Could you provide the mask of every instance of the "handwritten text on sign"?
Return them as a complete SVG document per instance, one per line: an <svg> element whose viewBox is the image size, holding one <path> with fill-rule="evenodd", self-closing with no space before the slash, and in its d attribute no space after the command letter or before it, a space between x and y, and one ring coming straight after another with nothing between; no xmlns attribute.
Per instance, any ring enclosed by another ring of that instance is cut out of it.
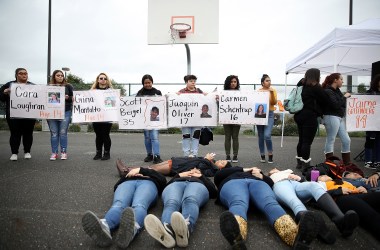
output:
<svg viewBox="0 0 380 250"><path fill-rule="evenodd" d="M43 85L19 84L11 84L10 107L10 117L25 118L48 119L63 119L65 111L65 91L64 87L49 86Z"/></svg>
<svg viewBox="0 0 380 250"><path fill-rule="evenodd" d="M166 101L166 97L159 97L154 96L150 97L124 97L120 98L119 128L120 129L162 129L167 128Z"/></svg>
<svg viewBox="0 0 380 250"><path fill-rule="evenodd" d="M206 96L202 94L172 94L168 96L168 121L169 127L187 127L210 126L217 126L217 107L216 102L215 95L210 94Z"/></svg>
<svg viewBox="0 0 380 250"><path fill-rule="evenodd" d="M227 91L222 91L219 95L219 124L248 124L267 125L268 120L269 98L269 92L255 92Z"/></svg>
<svg viewBox="0 0 380 250"><path fill-rule="evenodd" d="M120 95L120 89L112 89L107 90L98 90L78 91L74 91L74 100L72 114L72 123L97 122L103 122L107 121L111 122L113 121L117 122L118 118Z"/></svg>
<svg viewBox="0 0 380 250"><path fill-rule="evenodd" d="M380 131L380 121L379 123L380 109L379 105L380 103L380 95L353 95L347 99L346 116L346 121L347 131Z"/></svg>

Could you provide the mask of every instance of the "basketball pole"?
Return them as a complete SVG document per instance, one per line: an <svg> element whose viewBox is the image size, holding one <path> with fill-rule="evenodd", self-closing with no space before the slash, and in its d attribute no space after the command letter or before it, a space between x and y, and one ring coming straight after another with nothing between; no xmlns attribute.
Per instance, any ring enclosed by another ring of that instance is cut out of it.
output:
<svg viewBox="0 0 380 250"><path fill-rule="evenodd" d="M190 75L191 73L191 58L190 49L188 44L184 44L186 49L187 61L187 75Z"/></svg>

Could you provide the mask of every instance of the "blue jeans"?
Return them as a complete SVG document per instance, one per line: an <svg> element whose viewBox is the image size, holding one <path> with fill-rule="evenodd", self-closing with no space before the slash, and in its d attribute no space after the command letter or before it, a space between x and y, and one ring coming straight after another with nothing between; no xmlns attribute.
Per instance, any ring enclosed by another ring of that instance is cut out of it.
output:
<svg viewBox="0 0 380 250"><path fill-rule="evenodd" d="M201 128L199 127L183 127L182 130L182 137L183 135L182 143L182 147L184 155L184 156L188 156L191 154L195 156L198 155L200 132Z"/></svg>
<svg viewBox="0 0 380 250"><path fill-rule="evenodd" d="M67 150L68 138L67 134L72 112L71 110L65 112L65 118L62 120L56 120L48 119L47 122L48 123L51 134L51 144L52 152L54 153L58 153L58 146L60 143L61 151L62 152L66 152Z"/></svg>
<svg viewBox="0 0 380 250"><path fill-rule="evenodd" d="M160 149L159 134L159 130L153 129L155 130L144 130L144 140L147 154L158 155L160 155Z"/></svg>
<svg viewBox="0 0 380 250"><path fill-rule="evenodd" d="M230 212L243 218L247 221L247 212L251 201L262 213L264 213L267 219L273 227L275 221L280 217L286 214L284 210L277 201L274 193L270 186L263 181L254 179L233 179L224 184L221 190L219 195L221 203L228 208Z"/></svg>
<svg viewBox="0 0 380 250"><path fill-rule="evenodd" d="M327 136L326 135L326 140L324 152L327 153L333 153L334 151L334 144L337 134L341 140L342 145L341 148L341 152L344 153L349 153L350 151L350 143L351 141L346 129L345 119L337 116L328 115L324 115L323 120L324 125L325 125Z"/></svg>
<svg viewBox="0 0 380 250"><path fill-rule="evenodd" d="M303 182L301 183L297 181L289 180L284 180L278 182L274 184L273 189L274 192L278 201L283 204L287 206L292 210L295 215L302 211L306 211L307 210L304 204L313 198L317 201L322 195L326 193L322 186L315 182Z"/></svg>
<svg viewBox="0 0 380 250"><path fill-rule="evenodd" d="M199 215L199 209L206 204L209 199L209 193L206 187L202 184L197 182L182 181L178 181L172 183L165 188L162 194L163 204L164 202L164 207L161 219L162 223L170 223L172 213L176 211L181 211L184 218L189 220L190 223L189 228L191 233L194 229L195 225Z"/></svg>
<svg viewBox="0 0 380 250"><path fill-rule="evenodd" d="M140 229L143 227L144 219L150 206L156 201L158 194L157 187L152 181L148 180L130 180L122 183L118 186L114 194L113 203L111 207L106 214L105 218L111 230L113 230L119 226L120 222L121 215L125 208L130 207L134 210L135 216L136 221L140 227Z"/></svg>
<svg viewBox="0 0 380 250"><path fill-rule="evenodd" d="M258 141L260 153L261 155L265 155L265 147L264 142L265 142L268 154L272 154L273 150L271 135L273 126L274 124L274 113L273 111L269 111L268 120L268 124L266 125L256 125L258 133Z"/></svg>

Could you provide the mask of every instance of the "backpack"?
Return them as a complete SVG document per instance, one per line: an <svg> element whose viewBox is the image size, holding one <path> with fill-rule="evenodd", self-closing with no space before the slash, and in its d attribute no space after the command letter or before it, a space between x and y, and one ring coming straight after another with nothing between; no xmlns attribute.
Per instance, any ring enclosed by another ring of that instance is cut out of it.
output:
<svg viewBox="0 0 380 250"><path fill-rule="evenodd" d="M209 145L209 142L213 140L213 133L210 128L205 127L201 129L200 139L199 140L199 144L203 145L206 146L204 145Z"/></svg>
<svg viewBox="0 0 380 250"><path fill-rule="evenodd" d="M343 161L339 158L335 156L330 156L332 157L329 157L325 160L324 164L328 165L330 169L330 174L328 175L334 179L341 179L344 172L347 171L357 173L364 177L364 173L363 172L358 166L353 163L349 163L348 165L344 165Z"/></svg>
<svg viewBox="0 0 380 250"><path fill-rule="evenodd" d="M301 93L302 95L303 86L299 86L297 87L292 89L287 100L286 98L284 101L284 109L290 113L290 114L294 114L297 113L303 109L303 105L302 98Z"/></svg>

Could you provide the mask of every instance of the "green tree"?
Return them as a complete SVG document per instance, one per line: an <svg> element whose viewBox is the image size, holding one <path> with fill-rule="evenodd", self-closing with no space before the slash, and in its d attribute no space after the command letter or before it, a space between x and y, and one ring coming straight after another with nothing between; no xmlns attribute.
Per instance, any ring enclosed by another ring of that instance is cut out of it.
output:
<svg viewBox="0 0 380 250"><path fill-rule="evenodd" d="M367 90L365 85L366 84L362 83L358 85L357 89L358 93L366 93L366 89Z"/></svg>
<svg viewBox="0 0 380 250"><path fill-rule="evenodd" d="M67 82L74 86L74 90L78 91L81 90L89 90L91 88L91 84L88 84L84 83L83 79L73 74L69 74L67 77Z"/></svg>
<svg viewBox="0 0 380 250"><path fill-rule="evenodd" d="M119 84L114 80L112 78L111 82L113 86L114 89L120 89L120 94L121 96L125 96L126 92L125 88L124 90L124 85L120 84Z"/></svg>

